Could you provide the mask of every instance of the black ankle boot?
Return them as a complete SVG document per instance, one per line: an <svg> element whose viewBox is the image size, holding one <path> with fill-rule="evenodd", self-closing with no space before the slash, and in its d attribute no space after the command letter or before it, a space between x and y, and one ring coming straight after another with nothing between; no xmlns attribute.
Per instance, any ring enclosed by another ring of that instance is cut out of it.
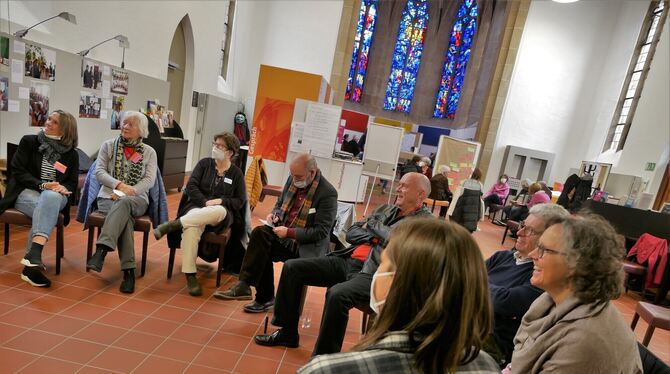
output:
<svg viewBox="0 0 670 374"><path fill-rule="evenodd" d="M104 262L105 257L108 251L100 246L98 246L94 254L88 262L86 268L97 272L101 272Z"/></svg>
<svg viewBox="0 0 670 374"><path fill-rule="evenodd" d="M170 221L161 224L152 231L156 240L161 239L165 235L169 233L174 231L178 231L182 230L182 225L179 219L174 220Z"/></svg>
<svg viewBox="0 0 670 374"><path fill-rule="evenodd" d="M123 280L120 286L120 292L125 293L133 293L135 288L135 278L134 269L125 269L127 270L123 270L124 275Z"/></svg>
<svg viewBox="0 0 670 374"><path fill-rule="evenodd" d="M43 245L38 243L32 242L29 250L24 257L20 262L22 265L29 267L39 267L44 270L46 269L41 259L42 257Z"/></svg>

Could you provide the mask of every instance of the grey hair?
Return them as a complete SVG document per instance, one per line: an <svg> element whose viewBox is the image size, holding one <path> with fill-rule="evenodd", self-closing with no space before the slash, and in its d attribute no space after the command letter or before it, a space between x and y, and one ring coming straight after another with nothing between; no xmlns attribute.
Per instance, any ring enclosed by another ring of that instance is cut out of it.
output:
<svg viewBox="0 0 670 374"><path fill-rule="evenodd" d="M521 182L522 185L526 184L526 187L529 187L533 182L532 180L528 178L524 178Z"/></svg>
<svg viewBox="0 0 670 374"><path fill-rule="evenodd" d="M441 165L440 167L439 165L438 171L440 174L445 173L447 173L451 171L451 168L449 166L445 165Z"/></svg>
<svg viewBox="0 0 670 374"><path fill-rule="evenodd" d="M431 161L429 157L424 156L424 157L421 158L421 162L422 161L426 163L426 165L430 166L432 162Z"/></svg>
<svg viewBox="0 0 670 374"><path fill-rule="evenodd" d="M137 111L124 111L121 122L123 123L127 118L134 118L138 126L140 133L141 138L147 138L149 135L148 122L147 117L143 114Z"/></svg>
<svg viewBox="0 0 670 374"><path fill-rule="evenodd" d="M570 216L570 213L563 207L559 205L551 203L546 204L538 204L533 206L529 211L529 215L533 215L542 220L544 224L545 229L552 225L562 222Z"/></svg>
<svg viewBox="0 0 670 374"><path fill-rule="evenodd" d="M563 233L563 242L562 249L566 254L566 258L569 270L568 280L571 284L574 295L581 301L585 303L603 303L618 298L622 292L624 276L622 261L626 253L623 239L603 217L592 214L587 214L580 217L571 217L562 223Z"/></svg>

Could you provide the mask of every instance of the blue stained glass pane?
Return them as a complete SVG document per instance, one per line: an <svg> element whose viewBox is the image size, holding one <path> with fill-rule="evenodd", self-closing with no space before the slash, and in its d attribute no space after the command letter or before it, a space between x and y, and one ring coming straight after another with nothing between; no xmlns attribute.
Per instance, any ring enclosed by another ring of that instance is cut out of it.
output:
<svg viewBox="0 0 670 374"><path fill-rule="evenodd" d="M370 47L372 43L377 15L376 9L378 0L363 0L361 3L355 37L354 38L354 45L345 94L345 100L351 100L356 102L360 102L368 63Z"/></svg>
<svg viewBox="0 0 670 374"><path fill-rule="evenodd" d="M457 108L463 83L467 65L470 57L472 43L476 29L476 25L478 14L478 8L475 0L463 0L457 12L456 20L453 25L444 65L433 116L439 118L448 118L453 119Z"/></svg>
<svg viewBox="0 0 670 374"><path fill-rule="evenodd" d="M409 0L404 10L400 23L389 76L384 103L384 109L405 112L410 112L413 95L421 59L428 18L428 6L426 0Z"/></svg>

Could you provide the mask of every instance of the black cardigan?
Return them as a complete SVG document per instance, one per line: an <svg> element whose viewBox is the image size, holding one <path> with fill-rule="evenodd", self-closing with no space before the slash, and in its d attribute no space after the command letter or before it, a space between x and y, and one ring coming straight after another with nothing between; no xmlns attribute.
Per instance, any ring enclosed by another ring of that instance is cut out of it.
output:
<svg viewBox="0 0 670 374"><path fill-rule="evenodd" d="M226 219L217 226L207 226L206 231L221 232L228 226L232 226L232 233L238 234L243 232L245 225L245 204L247 200L246 190L243 172L237 166L233 165L225 172L224 182L214 187L214 181L217 174L215 160L209 157L200 160L193 170L181 198L177 214L178 218L184 215L191 209L205 207L206 201L211 199L222 198L222 204L227 210ZM170 248L179 248L181 241L181 231L168 233L168 244ZM230 183L225 182L230 179Z"/></svg>
<svg viewBox="0 0 670 374"><path fill-rule="evenodd" d="M39 186L42 182L40 178L43 154L37 151L40 144L37 135L26 135L22 137L17 150L11 162L11 173L6 193L2 200L0 200L0 214L13 206L20 193L25 189L29 189L40 191ZM67 167L65 174L56 170L56 180L73 193L68 198L68 202L61 212L64 216L64 224L68 225L70 217L69 213L71 204L73 204L76 190L78 186L78 171L79 159L75 148L71 148L69 151L61 155L59 162Z"/></svg>

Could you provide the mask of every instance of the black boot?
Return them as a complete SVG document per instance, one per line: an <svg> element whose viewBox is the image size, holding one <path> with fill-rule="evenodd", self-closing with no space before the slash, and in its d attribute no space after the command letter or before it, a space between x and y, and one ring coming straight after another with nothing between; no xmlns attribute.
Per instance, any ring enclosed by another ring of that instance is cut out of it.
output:
<svg viewBox="0 0 670 374"><path fill-rule="evenodd" d="M108 251L104 246L98 245L94 254L88 262L86 268L97 272L101 272L104 262L105 257Z"/></svg>
<svg viewBox="0 0 670 374"><path fill-rule="evenodd" d="M182 225L179 219L174 220L170 221L161 224L152 231L156 240L161 239L165 235L169 233L174 231L178 231L182 230Z"/></svg>
<svg viewBox="0 0 670 374"><path fill-rule="evenodd" d="M186 273L187 287L188 291L191 296L201 296L202 294L202 289L196 277L196 273Z"/></svg>
<svg viewBox="0 0 670 374"><path fill-rule="evenodd" d="M29 267L38 267L45 271L46 268L41 259L42 255L43 245L38 243L32 242L29 250L24 257L20 262L22 265Z"/></svg>
<svg viewBox="0 0 670 374"><path fill-rule="evenodd" d="M120 286L120 292L125 293L133 293L135 288L135 276L134 269L127 269L123 270L123 274L124 272L123 280Z"/></svg>

